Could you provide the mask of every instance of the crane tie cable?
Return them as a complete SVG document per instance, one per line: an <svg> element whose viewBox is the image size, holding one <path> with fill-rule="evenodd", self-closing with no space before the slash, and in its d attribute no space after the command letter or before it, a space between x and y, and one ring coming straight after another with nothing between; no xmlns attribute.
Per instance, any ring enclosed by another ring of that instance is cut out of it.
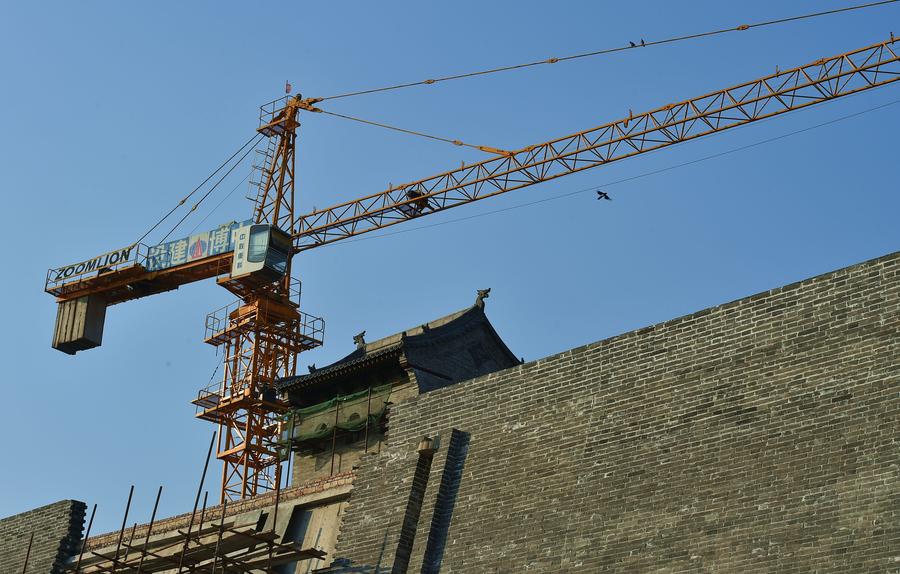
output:
<svg viewBox="0 0 900 574"><path fill-rule="evenodd" d="M218 204L203 217L191 230L187 235L193 235L196 230L214 213L223 205L226 200L230 198L233 193L238 189L238 187L248 180L252 174L252 170L241 180L220 200Z"/></svg>
<svg viewBox="0 0 900 574"><path fill-rule="evenodd" d="M142 241L189 199L245 148L256 140L259 134L255 134L246 142L213 172L187 195L183 198L166 214L136 241L135 244L139 244Z"/></svg>
<svg viewBox="0 0 900 574"><path fill-rule="evenodd" d="M424 85L431 85L436 83L485 75L530 67L567 61L619 52L644 47L655 46L757 28L781 24L790 22L896 3L900 0L882 0L863 4L795 16L769 20L699 33L677 36L660 40L644 42L638 45L633 42L629 45L560 57L553 57L543 60L441 77L430 79L328 96L314 99L316 101L323 101L388 91Z"/></svg>
<svg viewBox="0 0 900 574"><path fill-rule="evenodd" d="M201 197L162 239L160 243L165 242L168 238L200 205L218 186L224 179L233 172L235 168L241 164L246 157L254 148L252 145L244 153L238 161L234 163L220 179ZM257 133L248 143L254 142L263 136ZM248 145L246 143L244 147Z"/></svg>
<svg viewBox="0 0 900 574"><path fill-rule="evenodd" d="M512 152L488 146L470 144L457 139L452 139L398 127L343 114L317 109L313 111L349 120L386 129L448 143L458 146L463 146L494 154L508 156L513 154Z"/></svg>

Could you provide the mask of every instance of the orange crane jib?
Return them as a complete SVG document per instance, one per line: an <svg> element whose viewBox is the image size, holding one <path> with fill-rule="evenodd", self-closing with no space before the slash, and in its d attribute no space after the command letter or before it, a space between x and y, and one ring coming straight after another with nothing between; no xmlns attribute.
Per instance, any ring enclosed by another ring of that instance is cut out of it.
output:
<svg viewBox="0 0 900 574"><path fill-rule="evenodd" d="M300 216L296 219L295 248L300 251L387 227L429 213L434 213L655 150L891 83L900 79L900 67L894 37L887 41L763 77L752 81L672 104L550 141L525 147L508 155L490 159Z"/></svg>

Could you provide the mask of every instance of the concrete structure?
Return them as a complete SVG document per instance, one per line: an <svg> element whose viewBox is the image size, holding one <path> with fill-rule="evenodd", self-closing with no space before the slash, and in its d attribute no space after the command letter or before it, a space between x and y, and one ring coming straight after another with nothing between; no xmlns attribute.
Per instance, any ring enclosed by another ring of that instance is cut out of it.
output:
<svg viewBox="0 0 900 574"><path fill-rule="evenodd" d="M411 340L442 328L437 324L368 345L360 339L358 350L340 362L284 384L285 393L305 384L320 391L318 399L388 381L397 382L375 451L359 456L359 444L350 438L338 473L282 491L277 520L272 495L229 505L226 522L251 534L272 533L274 541L324 549L328 557L298 562L297 572L603 572L900 572L900 439L900 252L522 365L491 368L471 380L423 385L440 360L421 364ZM466 333L488 333L477 346L505 350L485 329L475 307L450 317L443 325L482 325L474 330L461 329L448 339L446 361L467 360ZM154 530L158 537L184 528L187 516L162 520ZM108 553L115 536L92 537L88 548ZM311 454L300 451L295 467L317 470ZM207 509L203 524L220 524L223 508ZM12 550L0 542L0 556L24 554L21 535ZM197 540L195 552L210 552L213 536ZM293 563L285 562L272 571L290 572ZM506 349L500 359L516 361Z"/></svg>

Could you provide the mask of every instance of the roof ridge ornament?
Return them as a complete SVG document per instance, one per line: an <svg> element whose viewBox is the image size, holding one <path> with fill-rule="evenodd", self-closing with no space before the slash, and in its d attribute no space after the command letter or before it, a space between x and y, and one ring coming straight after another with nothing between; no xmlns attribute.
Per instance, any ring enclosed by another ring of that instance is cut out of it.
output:
<svg viewBox="0 0 900 574"><path fill-rule="evenodd" d="M365 338L366 331L364 330L353 337L353 341L356 345L358 349L364 349L366 345Z"/></svg>
<svg viewBox="0 0 900 574"><path fill-rule="evenodd" d="M491 287L486 289L481 289L477 290L477 295L475 305L480 308L483 309L485 305L484 300L490 296Z"/></svg>

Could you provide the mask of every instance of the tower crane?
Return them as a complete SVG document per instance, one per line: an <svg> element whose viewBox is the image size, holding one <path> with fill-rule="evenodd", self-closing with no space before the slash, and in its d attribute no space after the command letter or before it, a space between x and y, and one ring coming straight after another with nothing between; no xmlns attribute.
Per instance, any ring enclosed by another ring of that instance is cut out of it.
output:
<svg viewBox="0 0 900 574"><path fill-rule="evenodd" d="M295 375L298 354L323 344L324 320L301 311L291 275L292 257L300 252L637 155L896 82L900 77L900 60L893 35L889 40L766 76L538 144L511 151L489 149L489 159L309 213L296 215L294 199L296 134L301 113L318 113L321 99L290 95L262 107L258 131L268 142L264 174L250 219L186 238L152 246L136 243L94 258L48 271L44 290L57 298L58 310L52 347L70 354L100 345L107 306L171 290L210 277L238 297L238 302L207 317L205 343L224 348L224 376L215 386L200 391L195 401L197 417L219 425L217 456L222 461L221 500L251 497L280 485L281 466L274 443L278 435L277 416L289 407L274 391L277 380Z"/></svg>

